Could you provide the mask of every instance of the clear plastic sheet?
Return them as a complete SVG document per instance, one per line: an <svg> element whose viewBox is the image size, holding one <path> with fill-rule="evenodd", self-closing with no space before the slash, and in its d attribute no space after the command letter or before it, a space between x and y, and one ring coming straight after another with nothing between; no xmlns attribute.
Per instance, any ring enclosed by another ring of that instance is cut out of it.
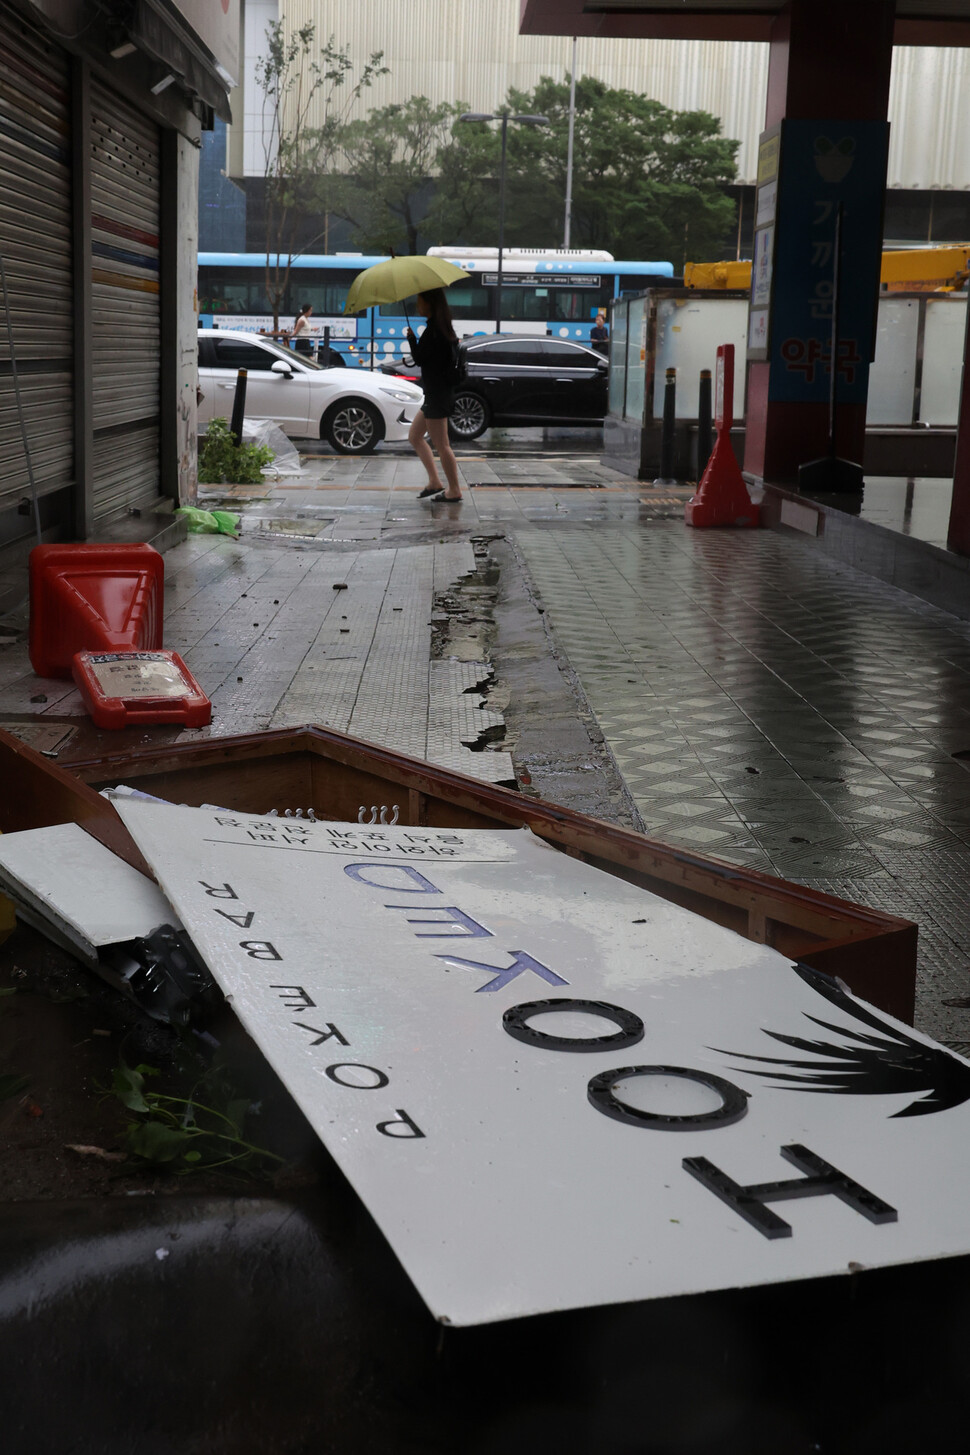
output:
<svg viewBox="0 0 970 1455"><path fill-rule="evenodd" d="M302 475L306 473L300 464L299 454L290 440L274 421L248 417L243 420L242 435L244 444L267 445L273 452L274 457L271 463L263 468L262 474L273 479L280 476Z"/></svg>

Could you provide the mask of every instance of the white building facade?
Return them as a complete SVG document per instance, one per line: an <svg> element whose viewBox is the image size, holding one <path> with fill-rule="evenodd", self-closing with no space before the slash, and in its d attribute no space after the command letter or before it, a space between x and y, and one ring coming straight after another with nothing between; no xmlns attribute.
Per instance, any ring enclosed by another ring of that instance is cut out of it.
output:
<svg viewBox="0 0 970 1455"><path fill-rule="evenodd" d="M518 35L520 0L270 0L243 0L242 94L234 96L229 172L238 179L263 175L265 163L260 92L255 80L255 61L265 50L266 24L281 18L289 33L312 24L318 41L333 35L338 45L347 46L358 65L380 50L391 71L362 94L356 114L422 94L435 103L461 100L476 110L492 111L502 103L510 87L529 90L545 75L562 81L572 66L572 41L564 37ZM769 46L760 43L580 38L577 45L576 75L592 74L610 85L642 93L675 110L705 110L720 118L723 135L739 141L738 183L754 184L758 136L764 125ZM887 181L889 189L970 190L970 49L897 47L894 56L889 108L891 139Z"/></svg>

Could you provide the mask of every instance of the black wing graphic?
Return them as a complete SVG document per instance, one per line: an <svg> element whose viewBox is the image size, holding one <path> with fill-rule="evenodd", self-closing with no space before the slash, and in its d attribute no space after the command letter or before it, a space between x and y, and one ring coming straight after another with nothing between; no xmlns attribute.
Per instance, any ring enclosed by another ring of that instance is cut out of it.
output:
<svg viewBox="0 0 970 1455"><path fill-rule="evenodd" d="M838 1094L870 1094L909 1093L917 1098L893 1116L925 1115L954 1107L970 1099L970 1067L942 1047L920 1043L846 995L830 977L805 965L796 965L795 972L819 994L845 1014L878 1034L871 1034L825 1022L803 1012L807 1020L840 1038L839 1042L806 1039L771 1031L763 1032L777 1042L820 1059L806 1060L755 1055L710 1047L718 1053L785 1069L733 1068L786 1083L786 1089Z"/></svg>

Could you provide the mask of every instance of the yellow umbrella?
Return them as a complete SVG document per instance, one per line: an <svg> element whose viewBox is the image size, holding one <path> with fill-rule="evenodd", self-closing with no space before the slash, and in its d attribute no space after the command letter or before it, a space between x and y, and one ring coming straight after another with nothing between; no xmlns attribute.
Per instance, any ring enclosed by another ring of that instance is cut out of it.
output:
<svg viewBox="0 0 970 1455"><path fill-rule="evenodd" d="M343 310L345 314L354 313L375 304L389 303L401 301L417 293L448 286L458 280L470 276L466 271L442 258L418 255L391 258L364 270L353 281Z"/></svg>

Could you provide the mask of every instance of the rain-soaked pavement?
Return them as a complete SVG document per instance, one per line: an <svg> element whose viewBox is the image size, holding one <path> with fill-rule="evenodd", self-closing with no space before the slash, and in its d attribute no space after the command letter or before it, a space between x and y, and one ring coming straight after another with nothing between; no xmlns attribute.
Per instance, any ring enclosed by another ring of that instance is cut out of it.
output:
<svg viewBox="0 0 970 1455"><path fill-rule="evenodd" d="M213 735L316 720L497 781L530 781L541 794L641 828L656 837L916 920L921 928L917 1024L960 1048L970 1044L970 904L970 624L820 554L811 540L792 532L695 531L682 524L688 490L645 486L604 465L597 431L495 431L457 450L465 493L462 505L417 500L424 473L407 446L382 447L371 457L336 456L326 445L306 448L303 473L260 486L201 490L200 505L220 503L242 512L242 537L194 536L167 553L166 645L180 650L214 702ZM0 647L0 714L52 734L84 717L71 684L42 684L42 705L20 641ZM522 711L510 686L528 638L535 681L553 661L558 701Z"/></svg>
<svg viewBox="0 0 970 1455"><path fill-rule="evenodd" d="M353 460L319 448L304 457L305 473L255 487L206 489L200 502L241 512L240 539L195 534L166 553L166 645L180 650L214 702L214 735L315 720L532 792L648 831L653 837L831 891L919 921L918 1025L957 1047L970 1044L970 910L970 625L819 554L813 541L793 533L692 531L682 524L686 490L645 487L601 465L598 435L487 435L459 455L466 496L460 507L417 500L424 472L404 447ZM176 1448L212 1455L310 1455L355 1444L410 1455L500 1455L550 1445L567 1455L609 1448L619 1455L925 1455L958 1447L966 1416L965 1259L457 1330L435 1326L346 1182L324 1168L317 1184L264 1196L164 1195L155 1186L67 1197L56 1182L1 1206L0 1349L6 1375L0 1410L11 1455L51 1448L89 1455L164 1455ZM100 736L119 748L146 735L95 733L71 684L33 677L22 633L0 642L0 721L68 762ZM60 1021L46 1053L53 1071L104 1046L112 993L104 986L86 999L63 994L56 1015L100 1028L68 1034ZM31 1155L23 1117L13 1164ZM513 1259L519 1208L506 1213ZM54 1134L54 1095L38 1125Z"/></svg>

